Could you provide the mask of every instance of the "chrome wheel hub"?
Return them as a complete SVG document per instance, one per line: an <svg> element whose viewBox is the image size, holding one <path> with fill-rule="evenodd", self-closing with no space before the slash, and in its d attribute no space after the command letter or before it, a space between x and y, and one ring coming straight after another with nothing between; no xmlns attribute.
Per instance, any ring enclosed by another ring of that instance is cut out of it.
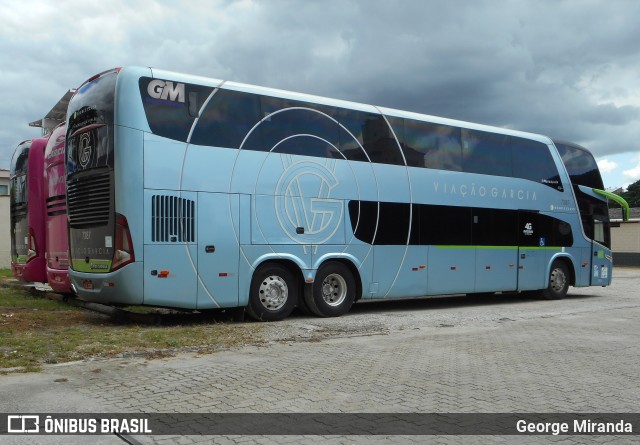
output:
<svg viewBox="0 0 640 445"><path fill-rule="evenodd" d="M562 291L566 284L566 276L562 269L554 269L551 274L550 283L551 289L556 292Z"/></svg>
<svg viewBox="0 0 640 445"><path fill-rule="evenodd" d="M322 281L322 295L325 303L331 306L338 306L343 303L347 295L347 285L345 280L340 274L330 274Z"/></svg>
<svg viewBox="0 0 640 445"><path fill-rule="evenodd" d="M269 276L264 278L259 288L260 303L267 309L273 311L278 310L284 306L288 298L288 287L284 279L278 276Z"/></svg>

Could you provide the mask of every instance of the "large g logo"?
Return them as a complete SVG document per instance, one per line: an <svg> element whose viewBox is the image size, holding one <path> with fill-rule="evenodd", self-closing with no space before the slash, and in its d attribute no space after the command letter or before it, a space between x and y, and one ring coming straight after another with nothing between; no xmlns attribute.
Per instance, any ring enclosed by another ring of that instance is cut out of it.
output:
<svg viewBox="0 0 640 445"><path fill-rule="evenodd" d="M329 240L336 232L342 219L343 207L342 201L329 198L332 189L338 185L338 180L333 172L323 164L311 161L293 162L285 168L276 186L275 209L280 226L291 239L301 244L321 244ZM313 186L317 197L304 197L300 192L303 188L308 190L308 186ZM304 234L297 232L297 227L304 227Z"/></svg>
<svg viewBox="0 0 640 445"><path fill-rule="evenodd" d="M83 133L80 137L78 151L78 161L80 165L83 169L87 167L91 159L92 151L91 138L89 132Z"/></svg>

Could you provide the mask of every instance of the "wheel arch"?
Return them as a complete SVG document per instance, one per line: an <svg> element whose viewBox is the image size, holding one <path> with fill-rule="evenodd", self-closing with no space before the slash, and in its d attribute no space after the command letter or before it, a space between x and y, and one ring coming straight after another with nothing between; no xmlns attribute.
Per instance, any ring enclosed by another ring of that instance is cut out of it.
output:
<svg viewBox="0 0 640 445"><path fill-rule="evenodd" d="M576 274L575 264L572 257L568 255L556 255L551 258L548 265L547 275L548 277L550 273L553 265L556 261L562 262L566 266L569 273L569 283L571 286L575 286L577 273Z"/></svg>
<svg viewBox="0 0 640 445"><path fill-rule="evenodd" d="M362 296L363 288L361 276L357 266L349 257L342 256L340 257L327 256L322 258L322 261L317 264L316 270L320 268L323 265L329 262L336 262L340 263L344 265L348 268L352 275L354 279L356 286L356 294L355 301L358 301ZM313 284L307 283L309 287Z"/></svg>
<svg viewBox="0 0 640 445"><path fill-rule="evenodd" d="M293 273L298 281L299 287L302 292L302 285L305 281L303 273L299 263L295 261L291 258L273 257L266 257L253 266L253 270L251 276L252 280L256 271L263 267L267 266L271 264L277 264L286 268Z"/></svg>

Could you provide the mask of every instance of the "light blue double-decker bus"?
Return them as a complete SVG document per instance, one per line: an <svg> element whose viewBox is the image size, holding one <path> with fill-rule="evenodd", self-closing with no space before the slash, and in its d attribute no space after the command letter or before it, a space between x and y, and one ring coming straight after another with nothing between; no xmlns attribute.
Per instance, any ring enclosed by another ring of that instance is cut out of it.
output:
<svg viewBox="0 0 640 445"><path fill-rule="evenodd" d="M95 75L80 87L68 106L66 160L71 267L70 274L75 291L83 299L111 304L146 305L191 309L244 308L255 320L283 320L296 307L319 316L338 316L347 312L356 300L466 293L535 292L548 299L563 298L570 286L610 285L612 262L607 201L594 157L584 148L538 135L355 103L141 67L125 67Z"/></svg>

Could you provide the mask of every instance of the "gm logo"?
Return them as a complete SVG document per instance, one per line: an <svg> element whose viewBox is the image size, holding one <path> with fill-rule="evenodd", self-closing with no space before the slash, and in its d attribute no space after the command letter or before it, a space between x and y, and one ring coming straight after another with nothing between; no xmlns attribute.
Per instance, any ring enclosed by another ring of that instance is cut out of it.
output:
<svg viewBox="0 0 640 445"><path fill-rule="evenodd" d="M185 84L181 83L174 84L174 82L155 79L149 82L147 89L149 96L156 99L166 100L184 103L185 101Z"/></svg>
<svg viewBox="0 0 640 445"><path fill-rule="evenodd" d="M335 170L335 161L327 161L328 165L311 161L291 162L291 157L283 154L283 162L285 168L277 184L275 194L275 209L278 221L285 233L294 241L301 244L321 244L329 240L336 233L343 216L343 205L342 201L330 198L331 192L339 183L334 172L330 169L331 165ZM301 193L302 189L309 191L314 190L311 195ZM304 228L304 234L297 231L300 227Z"/></svg>

